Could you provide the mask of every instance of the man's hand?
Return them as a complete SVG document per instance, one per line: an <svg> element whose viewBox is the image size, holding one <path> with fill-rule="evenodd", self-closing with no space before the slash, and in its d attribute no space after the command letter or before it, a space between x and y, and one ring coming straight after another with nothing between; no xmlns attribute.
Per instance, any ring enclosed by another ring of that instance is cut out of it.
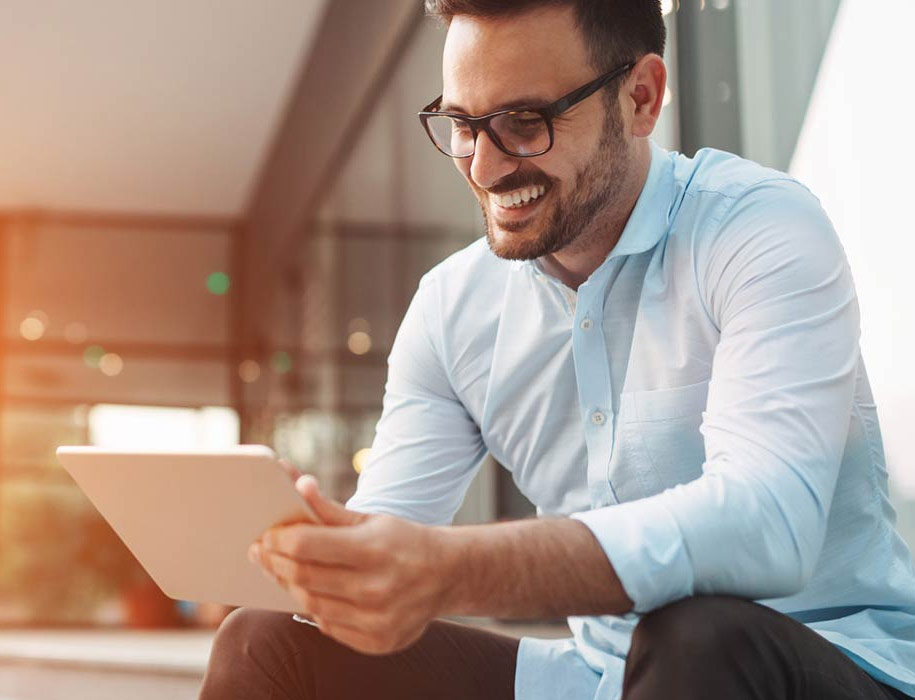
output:
<svg viewBox="0 0 915 700"><path fill-rule="evenodd" d="M251 548L249 556L290 593L324 633L342 643L364 653L385 654L401 650L419 638L431 620L442 614L447 582L444 578L439 530L387 515L369 515L347 510L340 504L323 496L313 478L303 475L296 482L296 488L323 524L293 523L269 529Z"/></svg>

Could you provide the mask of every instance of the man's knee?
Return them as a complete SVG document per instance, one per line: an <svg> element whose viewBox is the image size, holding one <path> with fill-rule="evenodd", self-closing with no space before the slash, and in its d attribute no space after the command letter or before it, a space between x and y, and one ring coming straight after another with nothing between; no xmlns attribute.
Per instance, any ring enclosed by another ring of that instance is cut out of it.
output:
<svg viewBox="0 0 915 700"><path fill-rule="evenodd" d="M300 674L309 675L310 662L320 642L320 632L314 627L296 622L286 613L241 608L232 612L223 622L216 633L200 697L206 700L210 698L230 698L263 697L273 692L279 697L286 697L286 689L302 685ZM298 660L294 666L288 663L293 655Z"/></svg>
<svg viewBox="0 0 915 700"><path fill-rule="evenodd" d="M697 596L678 601L645 615L635 629L629 656L634 659L645 656L667 663L675 659L681 662L695 663L705 659L728 659L739 662L743 656L759 648L757 637L776 619L777 614L752 602L730 596Z"/></svg>
<svg viewBox="0 0 915 700"><path fill-rule="evenodd" d="M253 649L265 649L273 646L290 625L296 625L289 614L245 608L239 608L230 613L218 628L213 644L213 654L248 654Z"/></svg>
<svg viewBox="0 0 915 700"><path fill-rule="evenodd" d="M624 682L624 698L680 697L685 698L728 697L784 697L791 679L791 668L778 641L782 633L790 628L791 621L774 611L746 600L723 596L697 596L679 601L645 615L635 629L627 661Z"/></svg>

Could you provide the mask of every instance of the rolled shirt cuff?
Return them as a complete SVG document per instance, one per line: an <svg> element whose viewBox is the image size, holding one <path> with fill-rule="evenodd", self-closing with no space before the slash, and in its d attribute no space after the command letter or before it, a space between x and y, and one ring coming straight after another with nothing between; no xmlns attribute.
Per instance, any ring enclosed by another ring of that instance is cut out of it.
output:
<svg viewBox="0 0 915 700"><path fill-rule="evenodd" d="M634 604L634 612L646 613L673 601L692 595L694 590L694 576L685 541L676 520L662 502L663 493L645 499L608 506L573 514L569 516L584 523L591 531L600 544L627 594Z"/></svg>

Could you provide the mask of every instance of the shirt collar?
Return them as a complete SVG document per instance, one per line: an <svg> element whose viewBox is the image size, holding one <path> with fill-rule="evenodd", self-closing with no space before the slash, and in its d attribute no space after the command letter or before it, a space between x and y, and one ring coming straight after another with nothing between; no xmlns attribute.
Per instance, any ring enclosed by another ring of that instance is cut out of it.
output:
<svg viewBox="0 0 915 700"><path fill-rule="evenodd" d="M653 248L667 232L669 225L670 212L674 197L673 163L667 151L651 141L651 160L648 175L638 199L619 240L608 256L608 260L620 256L638 254Z"/></svg>
<svg viewBox="0 0 915 700"><path fill-rule="evenodd" d="M601 266L605 265L608 261L620 256L637 254L650 249L657 244L668 230L671 210L674 200L673 163L668 152L650 140L651 156L649 171L638 199L619 240ZM512 269L517 270L526 265L536 268L535 261L525 260L518 260L512 262Z"/></svg>

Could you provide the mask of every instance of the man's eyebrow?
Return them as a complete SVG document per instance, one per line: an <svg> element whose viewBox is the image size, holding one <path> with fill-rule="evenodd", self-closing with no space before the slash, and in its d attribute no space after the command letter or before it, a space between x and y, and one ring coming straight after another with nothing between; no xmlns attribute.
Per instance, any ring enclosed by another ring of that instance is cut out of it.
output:
<svg viewBox="0 0 915 700"><path fill-rule="evenodd" d="M540 96L529 96L515 99L509 102L503 103L486 113L488 114L504 110L512 110L524 108L540 108L552 103L552 101ZM445 112L452 112L470 115L462 106L444 102L440 105L439 110Z"/></svg>

